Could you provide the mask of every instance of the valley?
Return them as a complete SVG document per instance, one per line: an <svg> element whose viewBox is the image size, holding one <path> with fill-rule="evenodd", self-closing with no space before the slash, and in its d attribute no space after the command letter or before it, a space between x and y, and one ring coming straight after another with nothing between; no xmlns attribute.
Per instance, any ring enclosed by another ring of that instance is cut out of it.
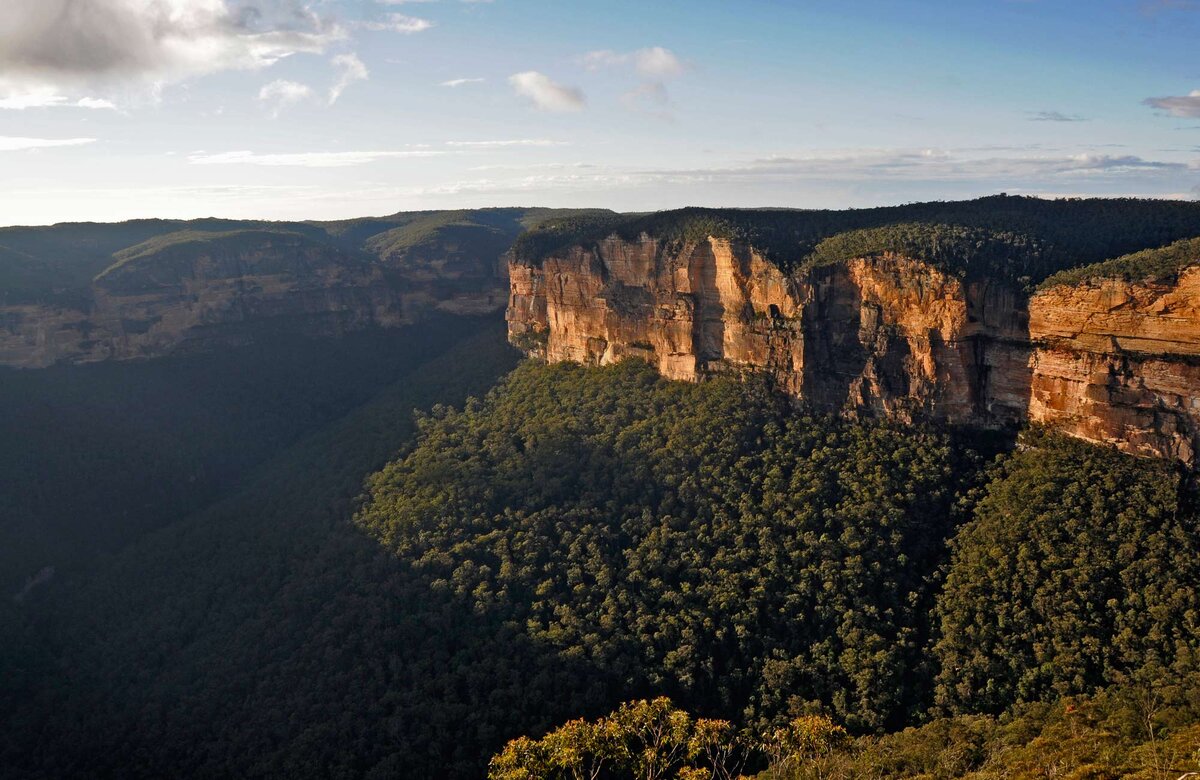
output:
<svg viewBox="0 0 1200 780"><path fill-rule="evenodd" d="M761 780L876 777L998 778L1043 776L1158 778L1196 763L1200 523L1195 491L1200 205L1132 200L1051 201L1002 197L845 212L705 210L623 215L597 211L492 210L279 226L155 224L0 230L0 243L30 259L3 266L7 365L0 369L0 633L0 764L11 777L559 778L603 764L606 778L645 777L639 735L669 722L681 741L662 765L670 777L718 777L732 765Z"/></svg>

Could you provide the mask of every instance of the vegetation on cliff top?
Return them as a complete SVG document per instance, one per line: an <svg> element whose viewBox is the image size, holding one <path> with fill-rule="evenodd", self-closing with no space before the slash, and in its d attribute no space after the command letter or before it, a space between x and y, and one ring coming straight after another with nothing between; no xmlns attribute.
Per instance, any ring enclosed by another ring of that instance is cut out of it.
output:
<svg viewBox="0 0 1200 780"><path fill-rule="evenodd" d="M399 259L413 250L451 248L458 253L477 253L484 262L493 262L510 247L521 231L537 227L545 220L611 213L600 210L499 208L451 211L418 212L393 218L396 226L366 238L363 248L386 261ZM331 232L343 235L348 227L340 222Z"/></svg>
<svg viewBox="0 0 1200 780"><path fill-rule="evenodd" d="M919 223L936 235L936 254L951 271L964 274L986 274L1023 284L1034 284L1060 270L1091 263L1200 234L1200 203L1127 199L1069 199L1049 200L1027 197L994 196L969 201L920 203L893 207L844 210L755 210L691 208L658 213L549 221L518 239L514 255L528 264L577 244L591 248L609 235L632 241L645 233L673 246L710 237L744 240L766 254L769 259L787 271L807 265L824 240L845 232L884 227L895 231L848 238L840 243L846 249L858 242L881 251L894 248L920 250L930 245L924 240L913 245L912 225ZM977 250L981 241L991 249L982 253ZM829 247L820 254L831 256Z"/></svg>
<svg viewBox="0 0 1200 780"><path fill-rule="evenodd" d="M520 232L556 217L605 212L601 210L530 208L517 207L454 211L400 212L394 215L327 222L278 222L218 219L180 220L137 220L119 223L70 223L41 227L0 227L0 303L57 303L86 309L93 280L128 254L140 254L145 260L172 246L179 247L188 234L216 234L255 231L298 234L334 247L347 254L368 258L385 254L394 259L421 245L440 251L443 246L466 246L469 254L484 253L483 266L494 261ZM396 230L390 236L366 245L374 237Z"/></svg>
<svg viewBox="0 0 1200 780"><path fill-rule="evenodd" d="M115 263L100 273L100 277L125 264L166 253L177 254L196 250L225 252L250 250L275 242L286 242L287 246L317 245L311 238L291 230L254 228L247 228L223 231L186 230L160 235L113 254Z"/></svg>
<svg viewBox="0 0 1200 780"><path fill-rule="evenodd" d="M1044 250L1038 241L1026 235L941 224L904 223L896 225L844 232L823 240L799 264L800 268L818 267L837 263L856 257L866 257L890 253L923 260L943 272L973 278L993 276L1014 280L1025 279L1036 273L1044 255Z"/></svg>
<svg viewBox="0 0 1200 780"><path fill-rule="evenodd" d="M1171 283L1175 281L1179 273L1188 267L1200 265L1200 238L1192 238L1178 241L1165 247L1144 250L1103 262L1059 272L1047 278L1039 285L1039 289L1048 289L1063 285L1076 285L1088 282L1094 283L1105 279L1114 279L1132 282L1147 281Z"/></svg>
<svg viewBox="0 0 1200 780"><path fill-rule="evenodd" d="M302 273L319 265L364 266L369 260L365 254L339 248L328 243L293 231L257 229L217 232L183 231L154 238L116 254L116 262L96 276L95 283L110 292L132 294L163 287L171 288L198 276L246 276ZM196 265L200 257L209 260L208 267Z"/></svg>

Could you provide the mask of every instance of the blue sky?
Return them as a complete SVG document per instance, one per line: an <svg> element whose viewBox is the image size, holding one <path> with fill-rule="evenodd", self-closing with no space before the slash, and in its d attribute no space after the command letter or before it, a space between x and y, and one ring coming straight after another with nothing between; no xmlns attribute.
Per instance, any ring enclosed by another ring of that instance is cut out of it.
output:
<svg viewBox="0 0 1200 780"><path fill-rule="evenodd" d="M338 218L411 209L523 204L646 210L687 205L849 207L988 194L1200 196L1200 3L1187 0L996 0L972 2L567 2L563 0L431 0L7 0L0 28L0 224L162 217Z"/></svg>

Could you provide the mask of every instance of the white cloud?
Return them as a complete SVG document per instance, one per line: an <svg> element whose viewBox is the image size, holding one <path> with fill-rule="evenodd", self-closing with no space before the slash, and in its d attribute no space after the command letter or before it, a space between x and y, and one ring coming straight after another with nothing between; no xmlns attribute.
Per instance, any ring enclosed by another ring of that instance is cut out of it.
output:
<svg viewBox="0 0 1200 780"><path fill-rule="evenodd" d="M23 110L33 108L53 108L72 107L88 109L104 109L115 110L116 106L109 100L90 97L75 99L46 90L37 91L15 94L0 99L0 109L17 110Z"/></svg>
<svg viewBox="0 0 1200 780"><path fill-rule="evenodd" d="M310 87L301 83L279 79L271 82L263 86L258 93L258 100L271 106L273 115L277 116L284 107L312 98L314 93Z"/></svg>
<svg viewBox="0 0 1200 780"><path fill-rule="evenodd" d="M42 91L71 96L102 89L154 89L192 77L227 70L263 68L295 53L321 53L332 43L345 37L343 28L316 13L317 0L259 0L253 3L233 3L229 0L5 0L0 20L0 96L15 96Z"/></svg>
<svg viewBox="0 0 1200 780"><path fill-rule="evenodd" d="M1149 98L1143 101L1144 104L1167 112L1172 116L1181 117L1200 117L1200 90L1193 90L1186 96L1173 96Z"/></svg>
<svg viewBox="0 0 1200 780"><path fill-rule="evenodd" d="M541 73L534 70L511 75L508 80L516 93L529 100L539 109L554 112L571 112L583 110L586 100L581 90L558 83Z"/></svg>
<svg viewBox="0 0 1200 780"><path fill-rule="evenodd" d="M356 82L368 79L369 72L365 65L354 53L335 56L330 62L341 72L336 82L329 92L329 104L335 103L347 87Z"/></svg>
<svg viewBox="0 0 1200 780"><path fill-rule="evenodd" d="M670 78L682 74L685 68L683 64L672 51L661 47L644 48L634 53L635 66L639 73L645 76L657 78Z"/></svg>
<svg viewBox="0 0 1200 780"><path fill-rule="evenodd" d="M48 148L86 145L96 142L95 138L48 139L36 138L0 136L0 152L9 151L20 151Z"/></svg>
<svg viewBox="0 0 1200 780"><path fill-rule="evenodd" d="M567 142L556 141L548 139L510 139L505 140L463 141L449 141L445 142L447 146L454 147L481 149L513 147L547 147L568 145Z"/></svg>
<svg viewBox="0 0 1200 780"><path fill-rule="evenodd" d="M381 20L377 20L362 22L360 26L366 29L374 31L389 31L407 34L411 34L424 31L433 27L434 23L426 19L395 13L389 13Z"/></svg>
<svg viewBox="0 0 1200 780"><path fill-rule="evenodd" d="M116 110L115 104L108 100L88 97L82 97L73 104L76 107L91 109L99 109Z"/></svg>
<svg viewBox="0 0 1200 780"><path fill-rule="evenodd" d="M441 152L426 150L400 150L392 151L312 152L272 154L260 154L249 151L238 151L219 153L194 153L188 156L188 163L198 165L252 165L274 167L298 167L331 168L357 166L387 159L424 158L438 156Z"/></svg>
<svg viewBox="0 0 1200 780"><path fill-rule="evenodd" d="M644 79L643 83L623 94L622 101L628 109L652 115L662 119L672 119L671 113L667 109L671 102L665 81L682 75L686 69L685 65L673 51L660 46L624 52L609 50L600 50L589 52L580 58L583 65L592 71L613 67L631 67Z"/></svg>
<svg viewBox="0 0 1200 780"><path fill-rule="evenodd" d="M667 79L680 76L686 69L685 65L674 52L663 47L657 46L626 52L618 52L611 50L600 50L587 53L580 59L589 70L596 70L606 67L632 65L639 74L648 78Z"/></svg>
<svg viewBox="0 0 1200 780"><path fill-rule="evenodd" d="M482 83L485 82L485 78L459 78L446 81L440 83L439 86L454 88L470 84Z"/></svg>

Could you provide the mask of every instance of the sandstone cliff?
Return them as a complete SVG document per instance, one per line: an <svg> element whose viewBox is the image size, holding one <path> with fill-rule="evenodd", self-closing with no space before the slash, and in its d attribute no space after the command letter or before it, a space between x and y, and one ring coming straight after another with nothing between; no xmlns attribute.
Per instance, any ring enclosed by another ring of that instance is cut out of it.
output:
<svg viewBox="0 0 1200 780"><path fill-rule="evenodd" d="M0 366L35 368L57 363L157 357L182 349L212 348L253 339L267 330L333 336L362 327L388 327L412 322L432 310L467 316L501 311L508 299L506 252L520 233L547 220L604 215L604 211L512 207L469 210L400 212L386 216L323 222L263 222L214 219L192 220L137 220L121 223L65 223L51 227L0 227Z"/></svg>
<svg viewBox="0 0 1200 780"><path fill-rule="evenodd" d="M1030 298L1015 283L953 275L915 257L885 250L785 273L746 242L720 238L668 243L645 234L634 240L608 239L555 252L536 262L514 261L510 269L509 331L512 342L548 360L605 364L631 357L650 361L667 377L694 381L721 371L766 371L780 387L816 407L848 414L990 426L1036 421L1059 426L1075 436L1115 444L1128 451L1194 462L1200 418L1200 269L1193 269L1171 284L1104 283L1099 286L1055 289Z"/></svg>
<svg viewBox="0 0 1200 780"><path fill-rule="evenodd" d="M647 235L634 242L606 239L594 252L576 247L537 266L517 263L510 269L511 295L508 319L513 342L529 346L549 359L606 364L632 355L651 361L669 378L692 380L720 371L766 370L781 387L820 406L856 414L884 414L910 420L925 415L962 423L1016 420L1022 415L1027 401L1007 377L1013 365L1023 363L1028 320L1017 296L999 284L965 283L919 261L887 253L787 275L747 245L715 237L671 249Z"/></svg>
<svg viewBox="0 0 1200 780"><path fill-rule="evenodd" d="M1086 439L1109 443L1131 453L1171 457L1194 464L1200 441L1200 267L1190 267L1171 280L1134 282L1115 279L1052 287L1035 295L1030 302L1030 328L1034 343L1030 418L1045 422Z"/></svg>
<svg viewBox="0 0 1200 780"><path fill-rule="evenodd" d="M35 368L63 361L75 362L156 357L177 351L243 342L269 329L319 336L334 336L371 326L392 327L412 322L425 311L436 309L467 315L499 310L505 302L503 277L492 275L468 279L404 274L367 256L288 231L246 230L221 233L188 232L159 238L117 254L114 264L95 278L77 303L19 302L0 305L0 365Z"/></svg>

